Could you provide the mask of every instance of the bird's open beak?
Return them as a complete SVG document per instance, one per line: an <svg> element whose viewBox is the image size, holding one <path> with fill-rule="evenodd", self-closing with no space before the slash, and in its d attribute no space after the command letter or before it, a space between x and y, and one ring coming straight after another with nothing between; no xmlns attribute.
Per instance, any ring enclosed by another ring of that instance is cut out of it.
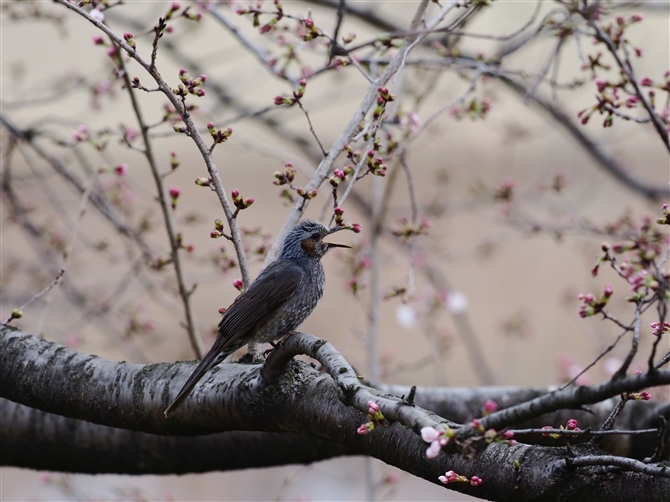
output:
<svg viewBox="0 0 670 502"><path fill-rule="evenodd" d="M342 244L332 243L328 242L324 242L324 244L328 245L329 248L337 248L335 247L343 248L347 248L351 249L351 246L346 245ZM336 232L340 231L341 230L348 229L351 227L343 226L339 226L335 227L331 227L329 230L329 235Z"/></svg>

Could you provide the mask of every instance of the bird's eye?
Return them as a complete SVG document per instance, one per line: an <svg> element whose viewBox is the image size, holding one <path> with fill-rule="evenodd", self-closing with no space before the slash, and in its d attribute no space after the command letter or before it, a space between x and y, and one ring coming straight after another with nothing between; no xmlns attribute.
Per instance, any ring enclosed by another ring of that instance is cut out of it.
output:
<svg viewBox="0 0 670 502"><path fill-rule="evenodd" d="M312 233L311 239L315 240L319 240L321 237L321 235L317 232L313 234Z"/></svg>

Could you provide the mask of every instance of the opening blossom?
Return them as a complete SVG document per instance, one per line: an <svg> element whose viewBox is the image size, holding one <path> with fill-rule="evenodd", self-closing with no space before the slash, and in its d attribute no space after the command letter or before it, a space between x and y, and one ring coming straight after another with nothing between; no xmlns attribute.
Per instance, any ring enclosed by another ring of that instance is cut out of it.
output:
<svg viewBox="0 0 670 502"><path fill-rule="evenodd" d="M432 427L423 427L421 430L421 436L423 441L430 443L430 447L426 450L426 458L433 458L437 457L442 447L447 445L449 440L453 437L454 433L448 426L445 430L440 431Z"/></svg>
<svg viewBox="0 0 670 502"><path fill-rule="evenodd" d="M469 483L473 486L478 486L482 484L483 480L477 476L473 476L469 479L465 476L460 475L456 473L452 470L446 472L443 476L439 476L438 480L444 484L447 484L457 482Z"/></svg>

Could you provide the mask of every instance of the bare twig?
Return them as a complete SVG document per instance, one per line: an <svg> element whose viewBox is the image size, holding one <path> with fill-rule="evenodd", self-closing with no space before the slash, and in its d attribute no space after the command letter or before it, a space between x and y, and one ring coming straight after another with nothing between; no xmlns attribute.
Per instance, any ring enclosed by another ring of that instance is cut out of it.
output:
<svg viewBox="0 0 670 502"><path fill-rule="evenodd" d="M106 34L133 59L138 62L143 69L148 72L179 114L187 128L188 134L193 140L202 156L225 215L230 228L233 243L236 253L244 285L248 287L250 280L246 256L237 224L230 203L226 194L217 168L207 146L198 131L188 111L180 98L176 96L157 70L141 57L134 48L130 46L103 23L92 17L84 10L66 0L54 0L59 4L77 13Z"/></svg>
<svg viewBox="0 0 670 502"><path fill-rule="evenodd" d="M609 455L591 455L587 456L582 456L574 458L567 458L565 462L567 467L602 466L615 466L623 469L655 476L666 477L670 478L670 467L658 465L649 465L637 460L629 458Z"/></svg>
<svg viewBox="0 0 670 502"><path fill-rule="evenodd" d="M375 102L378 95L378 87L385 85L389 80L400 68L402 63L405 59L407 52L414 46L416 42L422 40L427 35L417 35L416 38L409 37L406 43L390 61L385 69L369 88L361 103L340 135L335 141L324 158L320 163L311 179L305 188L307 192L317 189L323 182L330 172L334 162L347 144L358 130L361 122ZM302 201L297 201L266 257L266 264L274 260L284 239L290 228L294 227L300 218L306 206ZM438 13L427 25L427 31L432 30L457 4L455 0L450 0L444 4Z"/></svg>
<svg viewBox="0 0 670 502"><path fill-rule="evenodd" d="M48 286L36 294L27 301L17 309L20 313L33 302L52 289L58 282L65 273L65 269L61 269L57 276L54 279ZM10 316L4 323L6 324L10 322L14 316Z"/></svg>
<svg viewBox="0 0 670 502"><path fill-rule="evenodd" d="M139 102L132 87L131 79L122 58L118 57L118 65L120 74L125 84L142 137L144 145L143 152L148 164L155 183L157 194L157 199L160 205L171 250L172 261L186 320L186 328L192 348L197 358L201 359L204 353L202 339L195 323L191 306L191 295L186 285L181 263L180 250L174 228L170 206L163 181L153 150L153 145L149 133L149 128L145 122ZM152 67L156 58L152 56ZM154 37L155 45L159 37Z"/></svg>
<svg viewBox="0 0 670 502"><path fill-rule="evenodd" d="M652 122L667 149L670 153L670 141L666 130L660 118L643 92L628 58L624 61L618 51L613 41L602 29L597 22L590 18L585 18L587 22L594 30L598 39L604 43L616 61L617 64L626 75L635 90L637 96L640 100L647 111Z"/></svg>

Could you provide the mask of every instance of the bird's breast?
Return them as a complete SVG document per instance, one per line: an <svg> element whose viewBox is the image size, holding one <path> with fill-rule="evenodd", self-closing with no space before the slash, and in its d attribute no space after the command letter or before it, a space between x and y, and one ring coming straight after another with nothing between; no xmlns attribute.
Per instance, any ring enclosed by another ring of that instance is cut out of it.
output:
<svg viewBox="0 0 670 502"><path fill-rule="evenodd" d="M295 292L262 327L257 328L255 339L261 342L273 341L291 332L295 331L312 312L323 295L325 287L325 274L320 261L314 259L314 263L309 264L305 278Z"/></svg>

